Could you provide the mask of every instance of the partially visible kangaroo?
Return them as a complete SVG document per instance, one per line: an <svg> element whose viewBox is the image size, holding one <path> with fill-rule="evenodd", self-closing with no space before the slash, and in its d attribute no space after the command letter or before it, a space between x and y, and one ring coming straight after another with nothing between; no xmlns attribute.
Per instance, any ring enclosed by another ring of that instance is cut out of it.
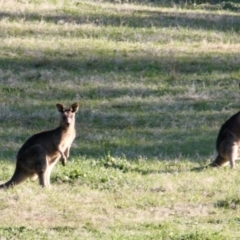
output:
<svg viewBox="0 0 240 240"><path fill-rule="evenodd" d="M20 149L17 154L17 158L15 171L11 179L7 182L1 185L0 184L0 188L8 188L15 185L19 184L28 178L36 179L38 176L39 180L39 184L43 187L50 185L50 175L53 168L60 158L62 163L65 166L68 156L69 158L70 148L72 143L75 138L76 133L75 128L75 114L78 110L79 106L78 103L73 103L70 108L66 108L61 104L56 104L57 109L60 113L60 125L55 129L38 133L30 137L23 145Z"/></svg>
<svg viewBox="0 0 240 240"><path fill-rule="evenodd" d="M219 132L216 143L216 149L218 153L218 155L216 158L209 166L214 167L220 167L224 165L228 162L229 162L231 167L235 169L235 161L238 157L240 152L239 153L240 141L240 112L238 112L227 120L222 126Z"/></svg>

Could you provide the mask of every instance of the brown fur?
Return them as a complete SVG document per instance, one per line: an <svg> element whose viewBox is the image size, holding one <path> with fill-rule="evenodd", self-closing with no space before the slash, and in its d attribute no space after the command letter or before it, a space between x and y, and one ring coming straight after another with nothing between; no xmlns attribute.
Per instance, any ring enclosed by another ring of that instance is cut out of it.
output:
<svg viewBox="0 0 240 240"><path fill-rule="evenodd" d="M238 157L239 155L240 139L240 112L238 112L227 120L222 126L217 137L216 148L218 154L216 158L209 166L214 167L219 167L223 166L229 162L231 167L235 169L235 161Z"/></svg>
<svg viewBox="0 0 240 240"><path fill-rule="evenodd" d="M20 149L17 154L17 158L15 171L11 179L7 182L1 185L0 184L0 188L7 188L19 184L28 178L36 179L38 176L39 180L39 184L43 187L50 185L50 175L53 168L59 159L61 159L62 164L65 165L68 157L69 157L70 148L72 143L75 138L76 133L75 128L75 114L79 107L78 103L73 103L70 108L66 108L61 104L56 104L57 109L60 113L60 125L55 129L38 133L30 137L23 145Z"/></svg>

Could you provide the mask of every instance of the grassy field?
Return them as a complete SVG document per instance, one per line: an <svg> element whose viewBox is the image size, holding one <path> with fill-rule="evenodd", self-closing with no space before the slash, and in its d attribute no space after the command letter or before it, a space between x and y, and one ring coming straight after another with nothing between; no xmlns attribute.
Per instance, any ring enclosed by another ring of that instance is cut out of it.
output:
<svg viewBox="0 0 240 240"><path fill-rule="evenodd" d="M210 163L216 157L215 142L221 124L240 109L240 90L238 86L240 79L240 13L220 10L186 9L175 6L169 8L147 4L124 4L90 0L72 1L56 0L26 1L1 0L0 5L0 122L0 182L6 182L14 172L16 153L26 139L34 133L57 127L58 116L55 104L59 102L68 105L77 101L82 105L77 115L77 137L73 145L67 167L57 165L52 174L52 188L42 190L37 183L28 181L9 191L2 191L0 195L0 239L124 239L205 240L240 239L240 212L239 165L235 171L228 168L194 171L193 169Z"/></svg>

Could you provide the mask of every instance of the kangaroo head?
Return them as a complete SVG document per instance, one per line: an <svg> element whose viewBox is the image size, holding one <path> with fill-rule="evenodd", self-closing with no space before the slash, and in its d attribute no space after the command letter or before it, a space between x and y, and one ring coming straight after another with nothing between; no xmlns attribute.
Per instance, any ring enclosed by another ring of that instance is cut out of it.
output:
<svg viewBox="0 0 240 240"><path fill-rule="evenodd" d="M56 106L58 110L60 113L60 125L64 127L69 127L70 125L74 125L75 121L75 113L78 111L79 105L78 103L75 103L71 105L70 108L66 108L61 104L56 104Z"/></svg>

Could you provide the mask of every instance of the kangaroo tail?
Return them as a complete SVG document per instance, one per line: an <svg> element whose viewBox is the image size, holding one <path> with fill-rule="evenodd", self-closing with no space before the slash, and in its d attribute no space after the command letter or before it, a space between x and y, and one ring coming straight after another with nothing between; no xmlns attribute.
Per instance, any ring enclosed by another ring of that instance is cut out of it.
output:
<svg viewBox="0 0 240 240"><path fill-rule="evenodd" d="M28 176L22 171L16 168L14 173L11 179L5 183L0 185L0 189L4 189L8 188L13 187L16 185L17 185L26 180Z"/></svg>
<svg viewBox="0 0 240 240"><path fill-rule="evenodd" d="M215 160L211 163L205 166L199 167L197 167L190 170L192 171L201 171L210 167L217 168L222 166L226 164L228 160L219 155L218 155Z"/></svg>
<svg viewBox="0 0 240 240"><path fill-rule="evenodd" d="M207 166L212 167L220 167L224 165L228 160L219 155L218 155L214 161Z"/></svg>

